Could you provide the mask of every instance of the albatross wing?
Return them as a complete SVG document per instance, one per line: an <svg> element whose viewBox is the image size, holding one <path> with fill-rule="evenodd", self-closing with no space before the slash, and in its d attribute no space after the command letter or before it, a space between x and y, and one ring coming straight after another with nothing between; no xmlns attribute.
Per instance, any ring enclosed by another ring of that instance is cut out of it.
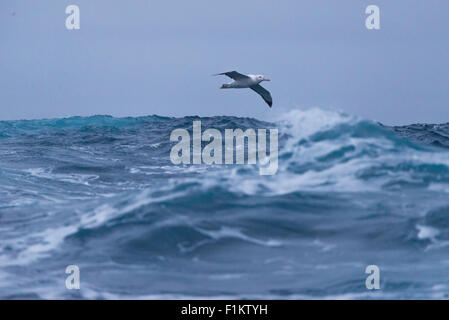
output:
<svg viewBox="0 0 449 320"><path fill-rule="evenodd" d="M269 106L271 109L272 103L272 98L270 92L258 84L256 85L250 87L250 88L260 95Z"/></svg>
<svg viewBox="0 0 449 320"><path fill-rule="evenodd" d="M235 71L229 71L231 72L227 72L215 74L216 75L225 75L229 77L234 80L238 80L250 78L248 76L241 74Z"/></svg>

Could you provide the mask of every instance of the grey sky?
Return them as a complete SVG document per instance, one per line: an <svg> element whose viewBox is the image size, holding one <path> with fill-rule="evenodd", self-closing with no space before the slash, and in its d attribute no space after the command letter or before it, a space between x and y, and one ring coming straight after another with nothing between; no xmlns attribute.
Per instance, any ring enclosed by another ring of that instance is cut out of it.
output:
<svg viewBox="0 0 449 320"><path fill-rule="evenodd" d="M108 114L116 116L132 116L153 114L173 116L196 115L224 115L248 116L269 120L290 109L301 107L334 108L389 124L404 124L414 122L449 122L449 0L399 0L241 1L178 1L42 0L36 1L0 0L0 119L47 118L77 115ZM261 98L250 90L218 90L221 84L229 80L224 77L211 77L212 73L235 70L245 73L261 73L273 80L262 85L272 92L274 104L270 110ZM65 7L71 4L79 5L81 13L81 30L69 31L65 29ZM365 8L372 3L381 8L381 30L375 31L365 29Z"/></svg>

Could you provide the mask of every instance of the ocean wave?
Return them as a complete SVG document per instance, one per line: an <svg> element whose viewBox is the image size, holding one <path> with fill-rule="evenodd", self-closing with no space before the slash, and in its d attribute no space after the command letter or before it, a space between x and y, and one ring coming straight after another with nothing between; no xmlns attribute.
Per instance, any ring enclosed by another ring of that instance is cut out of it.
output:
<svg viewBox="0 0 449 320"><path fill-rule="evenodd" d="M442 255L449 240L447 222L449 179L449 156L445 147L449 134L446 126L417 126L394 128L335 111L309 109L291 111L270 122L234 117L195 117L173 118L154 116L134 118L115 118L108 116L0 122L0 231L0 297L128 298L137 297L208 297L371 298L364 287L364 266L375 263L386 270L383 297L443 297L440 290L448 279ZM192 122L200 119L204 129L275 128L279 130L279 168L274 176L260 176L258 165L173 165L170 161L170 132L178 127L192 131ZM79 294L65 290L63 269L72 263L81 267L85 285ZM419 266L421 278L417 280L404 261Z"/></svg>

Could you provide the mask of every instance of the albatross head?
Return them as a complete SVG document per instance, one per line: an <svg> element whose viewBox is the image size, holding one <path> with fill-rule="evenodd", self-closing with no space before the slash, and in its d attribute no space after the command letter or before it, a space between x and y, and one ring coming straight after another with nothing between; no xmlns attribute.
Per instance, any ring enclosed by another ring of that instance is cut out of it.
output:
<svg viewBox="0 0 449 320"><path fill-rule="evenodd" d="M262 75L257 75L257 77L258 81L262 82L263 81L271 81L271 80L267 78Z"/></svg>

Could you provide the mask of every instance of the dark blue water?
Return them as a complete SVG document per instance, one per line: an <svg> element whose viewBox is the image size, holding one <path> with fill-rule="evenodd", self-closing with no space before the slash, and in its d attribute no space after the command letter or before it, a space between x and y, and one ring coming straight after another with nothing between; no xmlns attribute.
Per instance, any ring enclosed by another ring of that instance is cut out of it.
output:
<svg viewBox="0 0 449 320"><path fill-rule="evenodd" d="M201 118L204 128L279 128L279 170L275 176L260 176L257 165L174 166L170 161L170 132L176 128L190 129L197 117L169 118L154 116L134 118L117 118L102 116L44 120L0 122L0 298L288 298L446 298L449 291L449 151L443 147L448 144L449 130L443 126L420 125L391 128L335 112L314 109L306 111L293 111L270 123L247 118L225 117ZM381 290L373 292L365 288L365 267L372 264L379 266L381 273ZM65 289L65 267L78 264L81 272L81 290Z"/></svg>

